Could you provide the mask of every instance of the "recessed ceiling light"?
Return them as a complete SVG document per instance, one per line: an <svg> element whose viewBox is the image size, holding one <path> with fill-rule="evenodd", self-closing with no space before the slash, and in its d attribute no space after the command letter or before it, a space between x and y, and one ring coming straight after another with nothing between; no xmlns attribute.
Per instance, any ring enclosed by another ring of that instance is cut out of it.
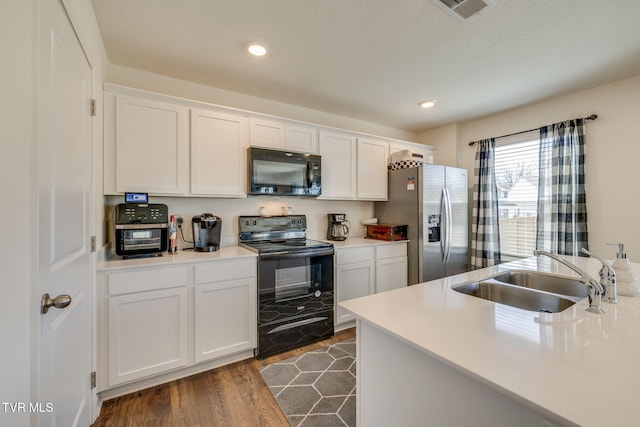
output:
<svg viewBox="0 0 640 427"><path fill-rule="evenodd" d="M257 43L250 43L247 47L248 52L253 55L256 56L262 56L266 55L267 51L267 49L265 45Z"/></svg>
<svg viewBox="0 0 640 427"><path fill-rule="evenodd" d="M436 102L435 100L426 100L420 102L419 105L422 108L426 108L424 109L430 108L434 106Z"/></svg>

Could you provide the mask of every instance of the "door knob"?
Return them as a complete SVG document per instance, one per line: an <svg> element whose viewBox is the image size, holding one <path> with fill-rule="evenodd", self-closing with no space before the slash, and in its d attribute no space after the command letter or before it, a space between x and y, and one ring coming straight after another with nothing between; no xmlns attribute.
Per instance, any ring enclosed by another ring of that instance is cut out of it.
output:
<svg viewBox="0 0 640 427"><path fill-rule="evenodd" d="M41 299L41 314L44 314L48 312L49 308L54 307L60 309L67 307L71 303L72 299L70 295L64 294L59 295L52 299L48 293L44 293Z"/></svg>

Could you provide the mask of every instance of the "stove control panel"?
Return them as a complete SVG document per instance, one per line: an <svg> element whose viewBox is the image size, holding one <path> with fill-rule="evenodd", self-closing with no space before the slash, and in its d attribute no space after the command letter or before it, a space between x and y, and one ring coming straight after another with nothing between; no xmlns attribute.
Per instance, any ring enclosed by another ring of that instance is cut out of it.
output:
<svg viewBox="0 0 640 427"><path fill-rule="evenodd" d="M252 232L292 231L302 231L306 230L306 215L288 215L286 216L239 216L239 229L241 233Z"/></svg>

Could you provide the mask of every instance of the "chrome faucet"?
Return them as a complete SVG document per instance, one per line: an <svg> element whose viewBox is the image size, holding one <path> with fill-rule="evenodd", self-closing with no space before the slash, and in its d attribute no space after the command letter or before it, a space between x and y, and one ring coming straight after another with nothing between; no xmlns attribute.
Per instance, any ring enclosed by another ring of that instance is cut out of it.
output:
<svg viewBox="0 0 640 427"><path fill-rule="evenodd" d="M599 271L600 283L605 289L605 294L604 300L609 303L618 304L617 296L617 292L616 275L614 269L604 260L598 256L592 254L586 249L582 248L581 251L585 254L591 257L595 258L601 262L602 266Z"/></svg>
<svg viewBox="0 0 640 427"><path fill-rule="evenodd" d="M543 255L551 258L565 265L577 273L581 276L581 280L588 288L589 306L586 311L598 314L604 313L604 311L600 306L602 296L605 292L605 289L602 284L594 279L587 273L572 263L554 254L545 251L535 250L533 255L538 256Z"/></svg>

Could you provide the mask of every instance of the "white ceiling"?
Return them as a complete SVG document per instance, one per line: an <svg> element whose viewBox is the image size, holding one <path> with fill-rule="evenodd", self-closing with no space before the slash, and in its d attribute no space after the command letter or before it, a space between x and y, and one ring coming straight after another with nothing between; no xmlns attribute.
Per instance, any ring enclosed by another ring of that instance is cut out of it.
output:
<svg viewBox="0 0 640 427"><path fill-rule="evenodd" d="M110 62L190 81L416 132L458 121L463 121L545 99L640 74L640 0L495 0L497 5L462 23L428 0L92 0ZM255 40L268 44L271 54L262 58L249 57L244 50L245 44ZM420 109L417 104L423 99L437 99L437 106L429 110Z"/></svg>

